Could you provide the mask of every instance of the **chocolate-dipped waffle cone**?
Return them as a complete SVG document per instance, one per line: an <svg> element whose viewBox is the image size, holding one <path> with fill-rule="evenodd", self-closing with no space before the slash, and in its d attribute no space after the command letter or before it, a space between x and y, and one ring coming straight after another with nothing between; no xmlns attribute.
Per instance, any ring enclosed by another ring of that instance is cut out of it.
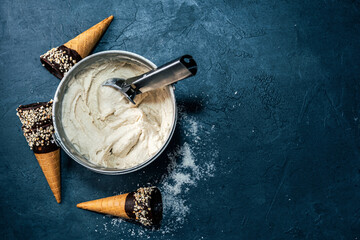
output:
<svg viewBox="0 0 360 240"><path fill-rule="evenodd" d="M159 189L155 187L147 187L145 188L139 188L136 192L132 192L124 194L90 201L77 204L77 207L83 209L92 211L104 214L107 214L119 217L136 221L145 226L159 226L162 219L162 201L161 194Z"/></svg>
<svg viewBox="0 0 360 240"><path fill-rule="evenodd" d="M60 170L60 150L53 138L54 129L52 123L52 101L48 102L43 102L24 105L20 105L17 109L17 113L23 125L22 127L23 133L31 149L34 153L57 202L61 203L61 193Z"/></svg>
<svg viewBox="0 0 360 240"><path fill-rule="evenodd" d="M63 78L65 73L69 71L73 66L83 58L89 55L103 35L112 21L114 16L110 16L77 36L63 45L56 48L51 49L46 53L40 56L40 60L43 66L54 75L61 80Z"/></svg>

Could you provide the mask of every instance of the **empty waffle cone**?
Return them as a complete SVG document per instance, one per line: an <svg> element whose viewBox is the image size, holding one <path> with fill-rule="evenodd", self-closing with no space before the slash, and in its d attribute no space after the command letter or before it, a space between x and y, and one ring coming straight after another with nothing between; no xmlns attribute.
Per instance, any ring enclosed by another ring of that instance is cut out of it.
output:
<svg viewBox="0 0 360 240"><path fill-rule="evenodd" d="M61 201L61 188L60 167L60 149L51 152L45 153L34 153L42 170L51 189L54 195L57 202L60 203Z"/></svg>
<svg viewBox="0 0 360 240"><path fill-rule="evenodd" d="M84 58L89 55L102 36L105 32L112 21L113 20L113 16L111 14L111 16L105 19L92 27L71 40L64 44L66 47L76 51L82 58Z"/></svg>
<svg viewBox="0 0 360 240"><path fill-rule="evenodd" d="M159 189L155 187L147 187L145 188L139 188L136 192L132 192L120 195L113 196L77 204L78 209L79 208L96 212L115 216L136 221L145 226L159 226L162 219L162 201L161 194Z"/></svg>

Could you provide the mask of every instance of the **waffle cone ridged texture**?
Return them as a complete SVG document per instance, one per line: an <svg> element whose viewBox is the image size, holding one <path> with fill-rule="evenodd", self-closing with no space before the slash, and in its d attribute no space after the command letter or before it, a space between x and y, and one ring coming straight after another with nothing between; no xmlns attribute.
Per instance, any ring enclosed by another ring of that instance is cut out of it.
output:
<svg viewBox="0 0 360 240"><path fill-rule="evenodd" d="M100 213L107 214L123 218L129 219L129 217L126 213L125 208L126 198L128 194L127 192L126 194L118 195L110 197L94 200L77 204L77 207L83 209L92 211Z"/></svg>
<svg viewBox="0 0 360 240"><path fill-rule="evenodd" d="M61 188L60 167L60 149L47 153L35 153L35 155L42 170L51 189L55 197L57 202L60 203L61 201Z"/></svg>
<svg viewBox="0 0 360 240"><path fill-rule="evenodd" d="M82 58L84 58L89 55L108 27L112 21L113 20L113 16L111 14L111 16L105 19L89 29L79 35L66 43L63 45L65 46L76 51Z"/></svg>

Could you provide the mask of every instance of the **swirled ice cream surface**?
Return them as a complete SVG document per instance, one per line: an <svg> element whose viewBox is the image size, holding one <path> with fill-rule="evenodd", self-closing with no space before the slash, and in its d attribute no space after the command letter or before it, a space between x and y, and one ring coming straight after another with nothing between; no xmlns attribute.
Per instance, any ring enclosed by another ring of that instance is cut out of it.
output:
<svg viewBox="0 0 360 240"><path fill-rule="evenodd" d="M96 62L82 70L69 81L67 90L63 98L62 113L62 123L66 136L80 153L91 162L99 166L112 168L125 169L133 167L144 162L156 154L162 147L169 136L172 126L174 114L173 102L168 87L138 95L135 99L136 105L131 104L118 90L111 87L100 85L106 80L113 77L122 78L129 78L149 71L149 69L134 63L111 59Z"/></svg>

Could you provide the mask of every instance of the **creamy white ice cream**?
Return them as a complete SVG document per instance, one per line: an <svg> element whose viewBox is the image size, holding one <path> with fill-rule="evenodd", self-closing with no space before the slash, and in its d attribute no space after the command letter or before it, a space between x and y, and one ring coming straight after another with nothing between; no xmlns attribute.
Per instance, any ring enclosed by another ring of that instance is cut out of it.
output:
<svg viewBox="0 0 360 240"><path fill-rule="evenodd" d="M138 165L156 154L164 144L170 133L173 121L174 110L169 88L160 89L139 95L135 98L136 106L131 103L117 90L111 87L100 86L106 79L114 77L127 78L142 74L149 69L133 64L112 59L94 63L73 77L64 96L62 111L62 123L66 136L73 144L77 150L91 162L99 166L124 169Z"/></svg>

